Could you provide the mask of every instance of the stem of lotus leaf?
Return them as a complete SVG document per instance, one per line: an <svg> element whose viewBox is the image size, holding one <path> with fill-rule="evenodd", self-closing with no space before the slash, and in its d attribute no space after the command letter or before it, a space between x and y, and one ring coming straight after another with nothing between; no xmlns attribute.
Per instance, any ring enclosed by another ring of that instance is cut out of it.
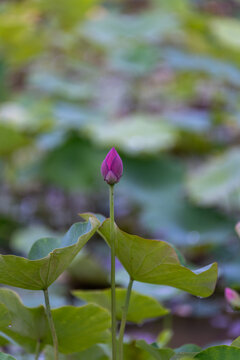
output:
<svg viewBox="0 0 240 360"><path fill-rule="evenodd" d="M116 300L115 279L115 238L114 217L114 185L110 185L109 188L109 197L110 219L110 231L111 253L111 307L112 329L112 360L116 360L117 356L116 335Z"/></svg>
<svg viewBox="0 0 240 360"><path fill-rule="evenodd" d="M58 349L58 340L56 332L52 315L51 310L49 298L48 289L44 289L46 290L43 290L44 294L46 310L46 312L48 320L51 333L53 342L54 352L54 360L59 360Z"/></svg>
<svg viewBox="0 0 240 360"><path fill-rule="evenodd" d="M127 315L130 301L131 294L133 283L133 279L130 278L127 291L125 302L123 309L122 316L121 324L119 334L119 360L123 360L123 342L126 324L127 319Z"/></svg>
<svg viewBox="0 0 240 360"><path fill-rule="evenodd" d="M35 356L35 360L38 360L40 353L40 345L41 343L39 339L36 344Z"/></svg>

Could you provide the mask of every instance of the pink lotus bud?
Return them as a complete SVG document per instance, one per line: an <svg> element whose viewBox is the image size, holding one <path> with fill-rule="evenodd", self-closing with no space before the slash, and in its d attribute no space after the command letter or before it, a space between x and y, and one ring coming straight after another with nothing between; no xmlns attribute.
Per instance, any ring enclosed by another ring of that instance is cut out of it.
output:
<svg viewBox="0 0 240 360"><path fill-rule="evenodd" d="M240 237L240 222L238 222L235 227L235 229L239 237Z"/></svg>
<svg viewBox="0 0 240 360"><path fill-rule="evenodd" d="M101 172L104 179L109 185L113 185L120 181L123 171L123 164L121 159L115 148L112 148L108 153L101 166Z"/></svg>
<svg viewBox="0 0 240 360"><path fill-rule="evenodd" d="M236 310L239 310L240 308L240 297L238 293L230 288L225 288L225 297L227 301L232 308Z"/></svg>

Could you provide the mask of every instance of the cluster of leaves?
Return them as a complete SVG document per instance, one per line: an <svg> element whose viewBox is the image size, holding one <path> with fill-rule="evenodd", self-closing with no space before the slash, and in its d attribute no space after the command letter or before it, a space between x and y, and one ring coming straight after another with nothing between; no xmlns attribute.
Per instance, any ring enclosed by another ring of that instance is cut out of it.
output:
<svg viewBox="0 0 240 360"><path fill-rule="evenodd" d="M81 214L87 221L74 224L63 238L42 238L34 243L29 253L28 259L12 255L1 255L1 273L0 282L7 285L28 289L45 291L69 265L89 239L97 230L111 247L109 231L110 227L108 219L101 223L100 218L90 214ZM205 297L211 295L214 289L217 277L217 268L215 263L206 268L194 272L181 265L178 255L172 246L166 242L155 240L149 240L125 233L116 226L116 253L132 280L160 285L167 285L182 289L196 295ZM62 354L74 354L72 358L81 359L100 358L105 351L99 344L108 344L109 340L110 314L110 293L108 289L101 291L74 291L74 295L85 300L88 304L80 307L66 306L51 311L59 343L59 349ZM36 351L36 358L39 352L44 350L48 351L46 357L51 359L51 350L52 340L46 313L43 306L32 308L24 306L17 294L11 290L2 288L0 292L0 305L1 309L0 328L3 335L3 342L10 339L31 353ZM130 304L127 320L138 323L149 318L166 315L169 311L150 297L134 292ZM133 359L134 352L143 354L143 359L160 358L164 356L169 359L175 356L175 351L168 349L161 349L156 346L149 345L142 340L126 346L126 358ZM117 311L117 317L120 321L122 315L122 308L126 294L126 290L118 288L117 293L118 306ZM229 349L239 351L237 347ZM107 352L104 358L108 359ZM2 359L7 356L3 354Z"/></svg>
<svg viewBox="0 0 240 360"><path fill-rule="evenodd" d="M63 238L43 238L36 241L31 248L28 258L24 258L12 255L1 255L1 273L0 282L5 284L27 289L40 290L46 290L70 264L74 258L96 231L100 234L107 243L111 246L110 226L109 219L103 220L102 216L86 213L80 215L87 221L74 224ZM167 242L145 239L122 231L115 224L116 248L116 254L132 280L159 285L167 285L184 290L195 295L203 297L211 295L214 290L217 278L217 268L216 263L197 271L193 271L183 266L175 249ZM110 358L109 352L110 304L110 290L88 291L73 291L73 295L86 301L87 305L77 307L71 306L60 307L51 311L59 343L60 359L84 360L97 359L106 360ZM44 351L46 359L53 359L52 339L47 317L44 307L40 306L31 308L24 306L19 297L14 291L6 288L0 288L0 328L2 336L0 340L2 346L12 340L29 353L36 353L37 360L40 352ZM124 344L124 359L161 360L199 359L206 360L236 359L240 355L239 338L230 346L220 345L203 350L195 345L185 345L176 349L172 349L163 347L160 340L150 345L142 339ZM140 323L147 319L166 315L168 310L151 297L142 295L134 291L131 297L127 320L134 323ZM123 306L127 290L118 288L117 293L117 319L121 320ZM0 353L0 359L14 359L11 355Z"/></svg>

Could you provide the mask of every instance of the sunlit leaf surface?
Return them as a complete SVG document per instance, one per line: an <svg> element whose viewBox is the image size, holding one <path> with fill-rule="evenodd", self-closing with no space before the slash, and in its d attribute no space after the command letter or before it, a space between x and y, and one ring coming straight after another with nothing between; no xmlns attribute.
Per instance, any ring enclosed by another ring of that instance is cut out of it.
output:
<svg viewBox="0 0 240 360"><path fill-rule="evenodd" d="M131 235L121 230L115 225L116 247L116 253L119 259L133 280L160 285L166 285L178 288L194 295L205 297L210 296L213 292L216 284L217 276L217 264L215 263L198 270L193 271L181 265L177 254L172 246L166 242L158 240L149 240L135 235ZM98 231L110 246L110 234L109 219L106 219ZM82 217L87 218L92 215L87 214L83 214Z"/></svg>

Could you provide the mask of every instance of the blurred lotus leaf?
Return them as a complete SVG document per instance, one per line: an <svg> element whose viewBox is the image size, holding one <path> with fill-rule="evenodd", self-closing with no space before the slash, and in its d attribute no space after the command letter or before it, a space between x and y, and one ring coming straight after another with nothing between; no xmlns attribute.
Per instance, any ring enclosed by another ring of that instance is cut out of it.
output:
<svg viewBox="0 0 240 360"><path fill-rule="evenodd" d="M160 118L151 117L140 115L136 115L128 118L125 118L120 121L109 124L109 123L89 126L88 130L92 138L98 143L105 146L115 146L120 148L130 154L150 154L171 148L174 146L177 139L177 134L173 127Z"/></svg>
<svg viewBox="0 0 240 360"><path fill-rule="evenodd" d="M67 271L71 278L81 286L91 286L105 287L109 286L109 275L107 271L100 263L96 257L92 254L83 249L79 254L73 261L68 268Z"/></svg>
<svg viewBox="0 0 240 360"><path fill-rule="evenodd" d="M185 167L181 161L174 157L164 155L157 159L135 159L123 158L124 166L124 176L121 183L124 191L128 194L128 199L141 206L140 221L151 233L158 234L163 234L166 239L178 246L185 247L206 247L206 249L213 244L221 244L226 243L230 235L234 233L233 229L235 224L234 220L218 211L211 208L202 208L195 206L186 199L185 194Z"/></svg>
<svg viewBox="0 0 240 360"><path fill-rule="evenodd" d="M228 47L238 50L240 47L240 26L239 22L235 19L228 19L230 18L222 19L217 19L219 18L211 20L210 25L211 29L213 33L222 44L227 46Z"/></svg>
<svg viewBox="0 0 240 360"><path fill-rule="evenodd" d="M239 168L240 156L240 148L234 148L227 151L221 155L212 158L201 166L190 173L187 184L189 193L192 199L199 204L207 206L213 205L222 207L226 209L239 209L240 205L240 172Z"/></svg>
<svg viewBox="0 0 240 360"><path fill-rule="evenodd" d="M13 356L0 352L0 360L16 360Z"/></svg>
<svg viewBox="0 0 240 360"><path fill-rule="evenodd" d="M165 308L155 299L145 295L132 291L130 301L127 317L127 321L136 323L140 323L149 318L154 318L166 315L169 311ZM73 295L79 298L91 303L95 303L105 308L110 311L111 309L111 289L105 290L77 290L73 291ZM126 296L126 289L116 288L117 315L117 319L121 321L122 315L122 309L124 305Z"/></svg>
<svg viewBox="0 0 240 360"><path fill-rule="evenodd" d="M30 225L29 227L23 228L17 230L12 234L11 241L11 245L14 249L16 251L20 253L24 252L24 255L28 255L29 252L31 248L36 241L41 238L52 237L58 236L59 234L53 231L45 226L41 225Z"/></svg>
<svg viewBox="0 0 240 360"><path fill-rule="evenodd" d="M202 349L198 346L193 344L186 344L182 346L181 347L174 350L175 351L175 355L170 359L172 360L190 360L194 359L194 356L199 353Z"/></svg>
<svg viewBox="0 0 240 360"><path fill-rule="evenodd" d="M181 352L190 353L195 353L193 352L197 353L201 351L201 347L198 346L194 344L186 344L174 350L177 353L183 353Z"/></svg>
<svg viewBox="0 0 240 360"><path fill-rule="evenodd" d="M84 35L88 38L103 46L109 47L109 49L116 50L120 43L122 48L127 42L133 45L140 42L144 43L148 41L152 43L161 41L179 29L179 23L175 15L168 12L156 11L150 12L146 12L136 17L129 15L115 15L106 13L94 21L89 21L84 27Z"/></svg>
<svg viewBox="0 0 240 360"><path fill-rule="evenodd" d="M59 0L57 4L53 2L50 2L46 0L40 0L39 7L49 16L51 20L57 21L57 25L66 30L78 24L83 18L88 10L92 8L94 5L98 3L98 0L69 0L67 4L64 0Z"/></svg>
<svg viewBox="0 0 240 360"><path fill-rule="evenodd" d="M0 30L1 50L7 54L8 61L15 66L23 65L41 52L44 48L44 41L45 39L44 32L38 32L39 9L33 2L28 1L28 7L25 3L13 2L1 4L0 13Z"/></svg>
<svg viewBox="0 0 240 360"><path fill-rule="evenodd" d="M101 173L100 175L99 167L104 157L105 153L102 151L94 149L87 141L75 136L68 139L62 144L49 152L43 160L39 169L39 175L44 182L72 191L82 189L87 190L91 190L97 186L101 186L102 182ZM67 172L67 176L62 176L64 170Z"/></svg>
<svg viewBox="0 0 240 360"><path fill-rule="evenodd" d="M28 145L30 142L29 138L23 134L22 134L16 130L16 129L11 126L11 127L4 124L0 124L0 154L1 156L5 156L11 154L15 151L24 146Z"/></svg>

